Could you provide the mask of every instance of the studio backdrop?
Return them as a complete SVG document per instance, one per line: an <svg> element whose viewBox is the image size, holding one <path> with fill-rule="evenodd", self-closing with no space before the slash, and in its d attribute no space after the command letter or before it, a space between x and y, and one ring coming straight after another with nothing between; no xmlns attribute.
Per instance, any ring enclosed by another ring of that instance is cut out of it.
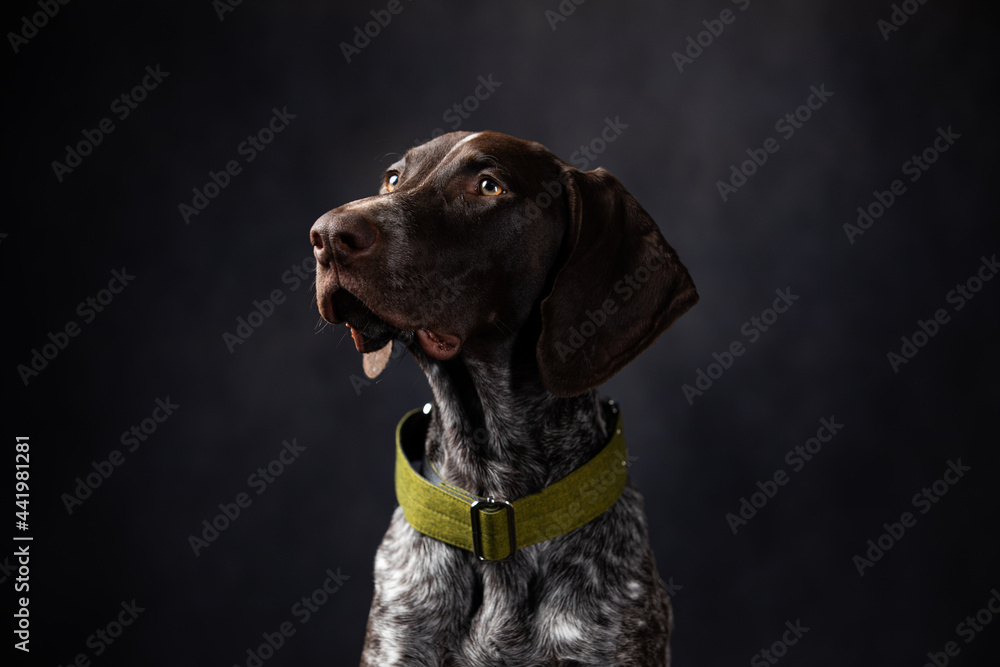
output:
<svg viewBox="0 0 1000 667"><path fill-rule="evenodd" d="M377 193L385 169L411 147L448 131L493 130L539 142L577 168L611 170L649 212L692 275L702 299L642 355L599 389L623 408L630 451L628 474L644 496L657 567L673 599L675 665L987 665L1000 652L1000 550L997 530L998 276L993 26L977 3L912 0L865 2L736 0L647 2L561 0L479 3L420 0L261 2L257 0L122 3L31 0L4 9L4 210L0 227L5 372L3 410L7 518L0 558L5 642L19 665L357 665L372 595L374 554L394 509L394 430L400 416L432 399L425 377L408 354L396 354L378 380L368 379L347 328L323 325L316 306L310 225L327 210Z"/></svg>

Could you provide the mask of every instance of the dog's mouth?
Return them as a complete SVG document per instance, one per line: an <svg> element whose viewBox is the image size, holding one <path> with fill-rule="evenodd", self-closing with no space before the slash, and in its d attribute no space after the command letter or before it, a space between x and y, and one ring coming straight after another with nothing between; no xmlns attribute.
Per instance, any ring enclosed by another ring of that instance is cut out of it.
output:
<svg viewBox="0 0 1000 667"><path fill-rule="evenodd" d="M368 306L352 293L343 288L337 288L321 306L321 315L328 321L335 324L345 324L350 330L356 349L364 355L365 373L374 378L385 368L391 356L391 343L396 340L408 347L416 340L422 349L428 356L441 361L449 359L458 354L462 340L457 336L424 328L408 328L388 322L374 313Z"/></svg>
<svg viewBox="0 0 1000 667"><path fill-rule="evenodd" d="M322 312L323 317L334 324L344 323L349 327L357 350L362 353L370 353L377 352L402 333L402 330L389 324L374 314L372 310L353 294L342 288L336 290L328 300L328 312Z"/></svg>

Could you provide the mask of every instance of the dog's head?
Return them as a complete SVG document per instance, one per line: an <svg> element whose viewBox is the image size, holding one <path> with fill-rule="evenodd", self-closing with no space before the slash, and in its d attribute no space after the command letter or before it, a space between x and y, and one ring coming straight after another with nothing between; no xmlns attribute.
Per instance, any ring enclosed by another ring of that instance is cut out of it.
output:
<svg viewBox="0 0 1000 667"><path fill-rule="evenodd" d="M398 338L429 363L442 362L528 335L533 339L536 363L546 388L559 397L584 393L610 378L648 346L699 298L691 279L655 223L614 176L602 169L581 173L539 145L495 132L454 132L413 148L386 170L378 195L343 205L323 215L312 227L311 237L317 260L317 301L322 317L332 323L348 323L359 352L373 353Z"/></svg>

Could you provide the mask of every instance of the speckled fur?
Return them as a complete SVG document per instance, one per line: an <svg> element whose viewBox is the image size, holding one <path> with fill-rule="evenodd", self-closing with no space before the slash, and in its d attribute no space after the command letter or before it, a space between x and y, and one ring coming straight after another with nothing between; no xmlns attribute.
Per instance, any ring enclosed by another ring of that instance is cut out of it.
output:
<svg viewBox="0 0 1000 667"><path fill-rule="evenodd" d="M582 241L568 240L574 211L578 214L584 197L603 197L619 215L646 215L606 173L591 172L591 192L556 199L537 216L527 207L560 179L580 177L542 146L493 133L452 133L409 151L388 173L380 195L344 205L321 218L312 230L318 258L317 297L323 316L364 331L364 349L376 349L399 332L427 376L435 400L425 442L427 457L445 480L479 495L511 500L539 491L584 464L608 442L613 418L594 390L564 391L576 382L595 387L638 353L628 341L641 335L645 347L698 297L684 268L677 262L683 296L654 307L637 298L627 304L634 327L619 326L607 340L624 347L598 371L602 348L595 343L553 374L550 359L535 354L545 338L547 318L539 304L555 291L556 274ZM630 481L618 502L598 518L571 533L521 549L503 562L480 562L470 553L417 533L397 507L375 560L375 589L361 661L363 667L424 666L482 667L609 666L661 667L669 663L670 607L651 552L642 498ZM452 333L462 340L459 354L442 360L413 337L417 330ZM484 172L501 180L508 195L486 200L471 190ZM676 260L650 220L643 238L613 255L645 252L653 241ZM575 318L603 296L584 293L574 290L563 317ZM450 298L433 309L426 305L446 282ZM563 390L549 392L554 376ZM389 174L400 176L390 189Z"/></svg>
<svg viewBox="0 0 1000 667"><path fill-rule="evenodd" d="M630 483L617 503L597 519L572 533L520 550L508 562L479 562L473 555L420 534L410 527L398 507L375 559L375 589L362 662L364 666L412 665L469 667L574 665L656 667L668 664L669 603L660 581L649 544L642 497ZM445 373L433 366L429 374L436 401L427 443L436 467L447 479L462 480L463 487L501 498L515 498L556 480L587 461L610 437L594 393L571 399L558 399L544 393L514 395L506 374L487 368L469 368L483 403L483 423L491 425L486 443L472 435L476 427L460 406L464 400L453 395Z"/></svg>

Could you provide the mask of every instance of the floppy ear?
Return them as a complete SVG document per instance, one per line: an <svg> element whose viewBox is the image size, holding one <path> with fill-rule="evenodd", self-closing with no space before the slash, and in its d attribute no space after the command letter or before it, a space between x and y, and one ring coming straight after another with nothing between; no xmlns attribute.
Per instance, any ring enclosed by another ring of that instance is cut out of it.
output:
<svg viewBox="0 0 1000 667"><path fill-rule="evenodd" d="M555 396L566 397L583 394L608 380L645 349L681 315L697 302L698 296L691 277L650 216L615 177L602 168L585 173L567 166L560 175L568 202L568 218L562 266L558 270L551 291L541 304L541 332L535 353L544 384Z"/></svg>

